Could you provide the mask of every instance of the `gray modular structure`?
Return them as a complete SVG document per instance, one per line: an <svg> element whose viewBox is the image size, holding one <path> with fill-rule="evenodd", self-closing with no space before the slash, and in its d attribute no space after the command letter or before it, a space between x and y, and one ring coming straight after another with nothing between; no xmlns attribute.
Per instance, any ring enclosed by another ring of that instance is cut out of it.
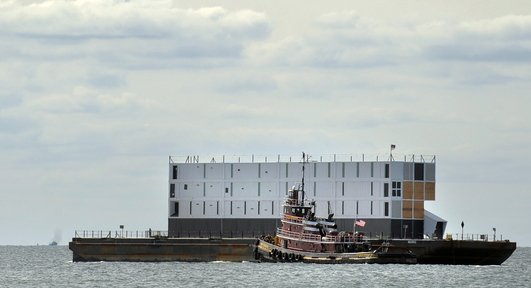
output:
<svg viewBox="0 0 531 288"><path fill-rule="evenodd" d="M191 237L213 235L227 237L250 237L266 234L274 234L279 225L280 209L289 188L300 184L302 179L302 158L278 156L270 157L263 156L239 157L170 157L169 165L168 206L168 232L170 237ZM313 156L305 166L305 199L316 201L316 216L325 217L332 212L340 230L349 231L356 229L373 238L442 238L446 221L424 210L424 202L435 200L435 157L414 155L399 157L389 155L385 158L374 157L370 162L364 155L356 159L350 155ZM362 220L366 223L364 227L354 227L355 220Z"/></svg>

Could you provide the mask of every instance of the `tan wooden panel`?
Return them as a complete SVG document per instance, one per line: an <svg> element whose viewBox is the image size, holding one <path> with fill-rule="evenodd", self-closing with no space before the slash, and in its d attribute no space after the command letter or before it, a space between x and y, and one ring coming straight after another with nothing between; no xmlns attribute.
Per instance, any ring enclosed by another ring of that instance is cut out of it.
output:
<svg viewBox="0 0 531 288"><path fill-rule="evenodd" d="M413 203L412 201L408 201L404 200L402 203L402 217L405 218L412 218L413 216L413 212L412 207L413 209Z"/></svg>
<svg viewBox="0 0 531 288"><path fill-rule="evenodd" d="M414 185L414 199L417 200L424 200L424 182L415 182Z"/></svg>
<svg viewBox="0 0 531 288"><path fill-rule="evenodd" d="M414 213L413 217L417 219L423 219L424 217L424 201L414 201L414 210L413 208Z"/></svg>
<svg viewBox="0 0 531 288"><path fill-rule="evenodd" d="M413 199L413 182L411 181L404 181L403 184L403 189L402 193L403 195L403 199Z"/></svg>
<svg viewBox="0 0 531 288"><path fill-rule="evenodd" d="M425 200L435 200L435 182L426 182L425 185Z"/></svg>

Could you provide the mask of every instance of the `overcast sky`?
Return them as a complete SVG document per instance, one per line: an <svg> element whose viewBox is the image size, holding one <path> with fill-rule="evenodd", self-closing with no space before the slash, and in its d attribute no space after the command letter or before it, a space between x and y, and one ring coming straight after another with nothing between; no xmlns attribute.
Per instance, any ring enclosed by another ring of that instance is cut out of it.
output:
<svg viewBox="0 0 531 288"><path fill-rule="evenodd" d="M461 220L465 222L465 233L491 233L494 226L503 237L518 241L518 246L531 246L531 195L529 185L531 166L531 5L526 1L324 1L320 4L296 1L0 1L0 244L46 244L56 237L65 245L76 229L114 230L122 223L130 230L167 229L167 207L168 155L248 154L299 154L302 150L314 155L340 153L384 155L392 142L398 154L434 154L437 158L437 201L427 203L426 208L449 222L447 232L459 233Z"/></svg>

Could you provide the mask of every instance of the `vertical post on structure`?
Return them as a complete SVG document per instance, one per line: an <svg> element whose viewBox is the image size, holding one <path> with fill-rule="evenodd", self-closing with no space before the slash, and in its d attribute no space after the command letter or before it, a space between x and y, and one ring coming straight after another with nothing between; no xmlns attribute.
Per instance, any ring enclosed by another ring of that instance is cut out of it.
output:
<svg viewBox="0 0 531 288"><path fill-rule="evenodd" d="M463 238L464 234L464 222L463 220L461 224L462 232L462 239L460 240L463 240L464 236Z"/></svg>

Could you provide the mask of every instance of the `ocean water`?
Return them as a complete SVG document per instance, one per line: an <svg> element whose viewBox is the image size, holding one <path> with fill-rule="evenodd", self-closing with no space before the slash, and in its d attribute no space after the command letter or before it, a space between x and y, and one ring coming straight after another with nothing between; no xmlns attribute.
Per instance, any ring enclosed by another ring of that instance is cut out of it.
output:
<svg viewBox="0 0 531 288"><path fill-rule="evenodd" d="M529 269L531 262L531 248L518 248L504 264L499 266L412 265L388 265L366 264L334 265L294 263L236 263L222 262L200 263L131 263L109 262L77 263L72 262L72 252L65 246L0 246L0 287L531 287L531 277Z"/></svg>

